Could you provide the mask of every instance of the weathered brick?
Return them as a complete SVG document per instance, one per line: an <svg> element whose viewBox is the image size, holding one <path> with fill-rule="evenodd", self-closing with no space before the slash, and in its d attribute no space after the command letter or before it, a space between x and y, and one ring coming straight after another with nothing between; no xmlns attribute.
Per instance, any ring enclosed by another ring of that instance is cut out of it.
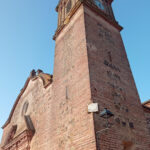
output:
<svg viewBox="0 0 150 150"><path fill-rule="evenodd" d="M52 80L52 76L43 73L42 71L38 70L38 76L33 70L16 102L10 115L10 117L4 127L4 131L1 146L5 146L5 150L20 150L24 149L29 150L98 150L131 150L132 148L138 150L150 150L149 132L148 130L149 126L150 113L146 111L142 107L134 81L123 43L120 33L121 27L116 23L111 9L105 14L92 4L87 1L76 1L72 0L73 9L66 7L70 13L65 20L64 12L64 4L60 2L57 8L59 13L59 19L58 28L54 37L56 41L53 83ZM115 116L109 119L110 128L106 130L106 119L101 118L99 114L104 108L108 108ZM88 113L88 105L95 102L99 104L99 112L97 113ZM29 128L24 119L24 115L28 115L30 117L35 129L35 133L29 132ZM13 125L17 125L17 129L16 132L10 132ZM13 137L8 143L8 138ZM23 106L28 103L28 107ZM63 25L63 20L66 23Z"/></svg>

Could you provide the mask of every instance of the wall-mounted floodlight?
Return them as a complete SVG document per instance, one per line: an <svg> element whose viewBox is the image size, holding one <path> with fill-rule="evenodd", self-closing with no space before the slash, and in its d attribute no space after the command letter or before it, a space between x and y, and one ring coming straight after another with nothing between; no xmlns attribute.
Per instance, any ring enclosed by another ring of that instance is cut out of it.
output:
<svg viewBox="0 0 150 150"><path fill-rule="evenodd" d="M109 125L108 119L112 117L113 115L114 117L114 114L106 108L100 113L100 117L104 118L105 120L106 118L106 126L108 129Z"/></svg>
<svg viewBox="0 0 150 150"><path fill-rule="evenodd" d="M105 120L106 118L106 128L96 132L96 141L98 149L100 149L99 141L100 139L99 138L101 137L99 137L101 133L105 131L110 129L108 119L112 117L113 115L114 117L114 114L106 108L101 112L100 113L100 117L104 118Z"/></svg>

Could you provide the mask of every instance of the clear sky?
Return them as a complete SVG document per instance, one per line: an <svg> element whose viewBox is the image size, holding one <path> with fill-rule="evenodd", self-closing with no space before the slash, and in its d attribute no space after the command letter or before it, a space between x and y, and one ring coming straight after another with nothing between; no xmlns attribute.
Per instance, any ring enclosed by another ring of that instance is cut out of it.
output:
<svg viewBox="0 0 150 150"><path fill-rule="evenodd" d="M54 52L55 44L52 38L56 29L57 23L57 15L55 11L55 7L59 0L0 0L0 127L5 122L15 101L29 74L32 69L37 69L39 68L48 73L53 73ZM150 99L150 0L114 0L113 7L116 18L119 22L125 29L121 32L123 38L127 53L132 70L139 93L142 102L143 101ZM0 128L0 139L2 134L2 130Z"/></svg>

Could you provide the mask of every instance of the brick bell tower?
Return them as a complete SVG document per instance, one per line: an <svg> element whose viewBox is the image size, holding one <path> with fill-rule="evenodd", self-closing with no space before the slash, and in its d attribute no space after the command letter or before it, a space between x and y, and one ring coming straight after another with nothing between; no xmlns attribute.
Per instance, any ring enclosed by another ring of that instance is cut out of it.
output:
<svg viewBox="0 0 150 150"><path fill-rule="evenodd" d="M149 150L149 137L143 110L141 104L129 64L125 50L120 33L122 28L115 19L111 5L113 0L60 0L56 9L58 13L58 26L54 38L56 42L55 55L53 88L54 94L53 106L51 111L53 115L53 120L52 122L54 126L50 136L53 136L51 145L52 149L59 150L136 150ZM109 129L105 130L106 120L100 117L100 113L104 108L108 108L115 115L109 121L110 125ZM88 113L88 105L93 103L98 103L98 112Z"/></svg>

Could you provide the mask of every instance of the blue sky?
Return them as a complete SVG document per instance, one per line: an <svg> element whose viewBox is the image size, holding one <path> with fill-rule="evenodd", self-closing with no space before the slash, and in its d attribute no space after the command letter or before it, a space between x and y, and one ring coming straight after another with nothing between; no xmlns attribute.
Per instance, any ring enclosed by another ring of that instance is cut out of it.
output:
<svg viewBox="0 0 150 150"><path fill-rule="evenodd" d="M36 69L41 68L44 72L51 73L53 72L54 53L55 43L52 38L56 29L57 23L57 15L55 11L55 7L59 1L57 0L0 0L0 125L1 127L6 120L14 103L30 72L33 68ZM125 29L121 32L131 67L135 80L139 93L140 97L142 101L150 99L150 58L150 37L149 39L150 31L150 0L137 0L119 0L114 0L113 7L116 18L119 22ZM0 128L0 139L2 135L2 130Z"/></svg>

